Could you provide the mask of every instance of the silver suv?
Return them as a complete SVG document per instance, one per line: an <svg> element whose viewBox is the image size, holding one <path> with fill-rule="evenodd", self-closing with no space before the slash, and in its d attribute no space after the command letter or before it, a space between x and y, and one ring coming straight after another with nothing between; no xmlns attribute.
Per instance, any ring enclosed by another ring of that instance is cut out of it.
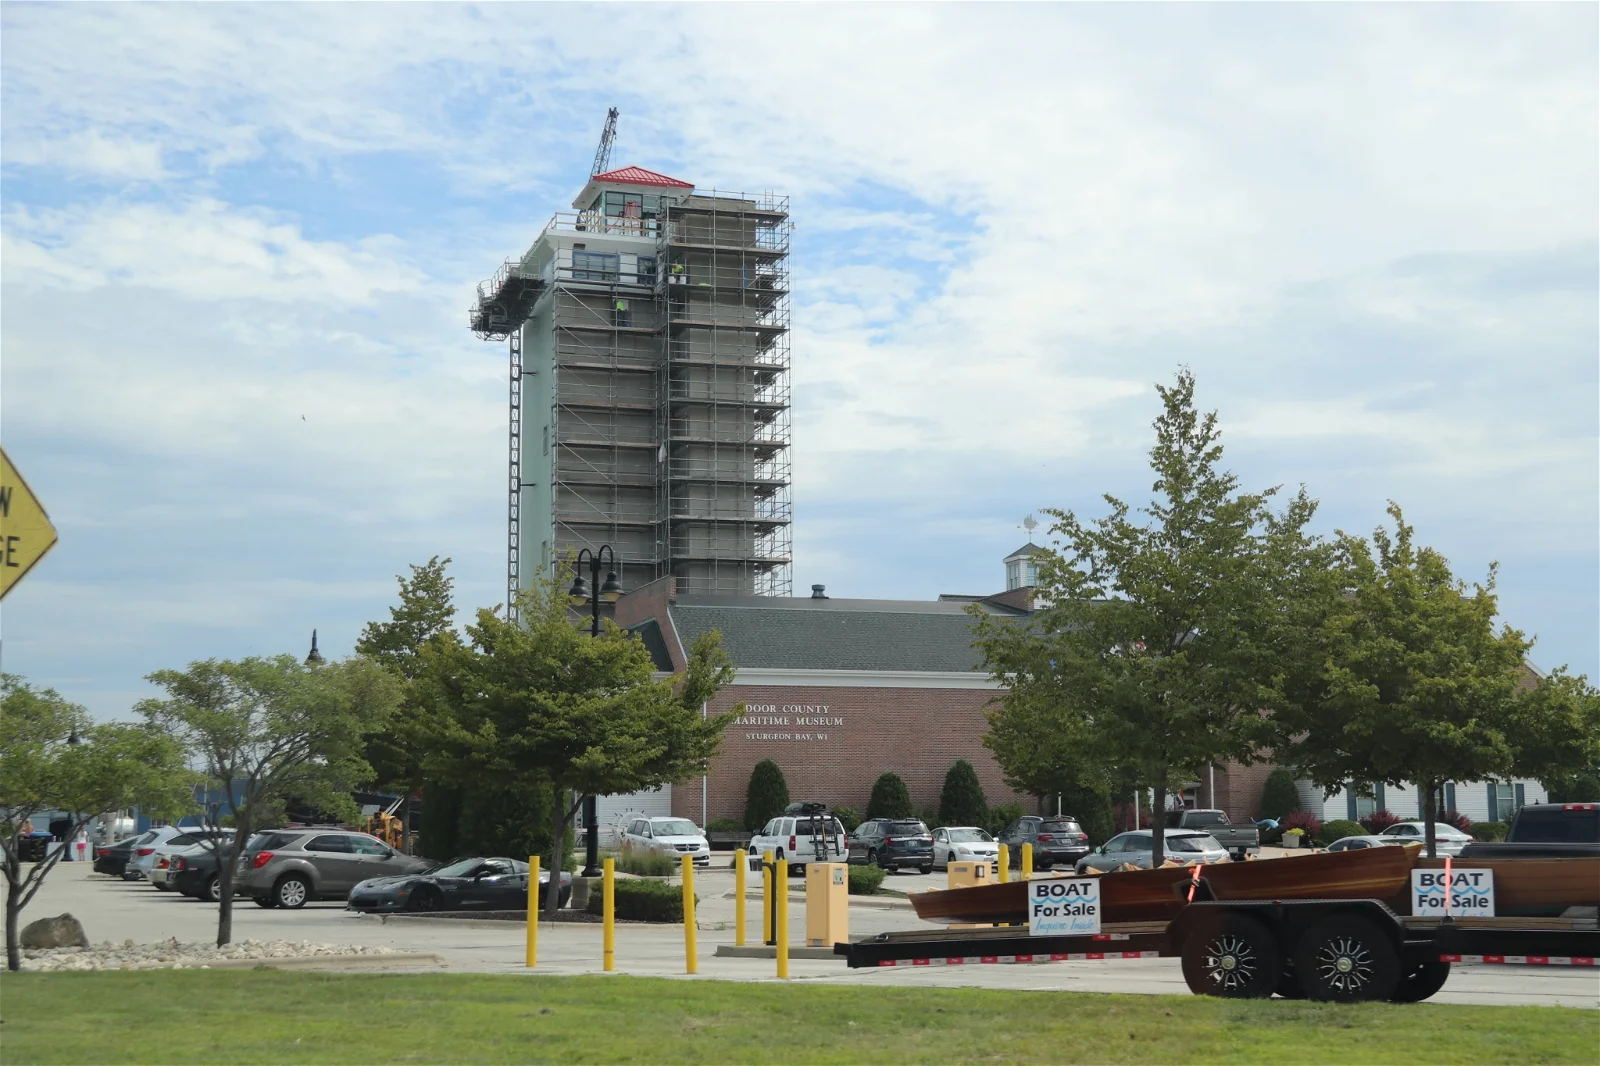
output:
<svg viewBox="0 0 1600 1066"><path fill-rule="evenodd" d="M251 836L235 870L236 892L250 896L261 907L299 908L312 899L346 899L353 886L367 879L422 871L433 865L426 860L404 856L369 834L329 828L300 828L264 831Z"/></svg>

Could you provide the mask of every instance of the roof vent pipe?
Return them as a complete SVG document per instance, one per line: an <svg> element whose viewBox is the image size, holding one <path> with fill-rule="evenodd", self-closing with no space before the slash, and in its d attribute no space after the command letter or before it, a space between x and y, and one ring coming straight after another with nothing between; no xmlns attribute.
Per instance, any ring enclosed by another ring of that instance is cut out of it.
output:
<svg viewBox="0 0 1600 1066"><path fill-rule="evenodd" d="M812 592L811 598L816 599L827 599L825 592L825 585L821 584L814 584L811 586Z"/></svg>

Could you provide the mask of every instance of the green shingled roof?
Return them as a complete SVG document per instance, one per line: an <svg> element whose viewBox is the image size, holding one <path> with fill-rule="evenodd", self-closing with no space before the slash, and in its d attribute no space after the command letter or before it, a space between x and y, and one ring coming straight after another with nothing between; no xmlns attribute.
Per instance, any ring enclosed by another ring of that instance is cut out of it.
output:
<svg viewBox="0 0 1600 1066"><path fill-rule="evenodd" d="M957 604L919 603L916 610L892 601L816 601L816 609L807 609L808 601L792 600L773 606L676 603L670 609L671 619L686 650L701 633L720 629L724 646L736 667L778 669L965 671L981 669L980 655L972 645L972 621Z"/></svg>

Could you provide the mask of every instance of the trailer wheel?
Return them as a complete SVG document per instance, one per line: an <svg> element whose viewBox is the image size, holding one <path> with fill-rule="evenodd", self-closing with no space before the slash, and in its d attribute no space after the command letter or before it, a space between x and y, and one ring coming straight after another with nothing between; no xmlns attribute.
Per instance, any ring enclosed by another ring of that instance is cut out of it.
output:
<svg viewBox="0 0 1600 1066"><path fill-rule="evenodd" d="M1348 1002L1389 999L1400 978L1400 963L1394 943L1377 924L1366 918L1349 914L1332 916L1316 924L1302 937L1293 961L1302 991L1313 1000Z"/></svg>
<svg viewBox="0 0 1600 1066"><path fill-rule="evenodd" d="M1196 932L1187 940L1182 957L1182 971L1187 985L1194 994L1231 998L1266 998L1272 994L1278 982L1279 953L1275 937L1261 921L1247 915L1230 914Z"/></svg>
<svg viewBox="0 0 1600 1066"><path fill-rule="evenodd" d="M1440 990L1450 974L1452 964L1432 958L1418 963L1407 973L1402 974L1389 1000L1398 1003L1414 1003L1428 999Z"/></svg>

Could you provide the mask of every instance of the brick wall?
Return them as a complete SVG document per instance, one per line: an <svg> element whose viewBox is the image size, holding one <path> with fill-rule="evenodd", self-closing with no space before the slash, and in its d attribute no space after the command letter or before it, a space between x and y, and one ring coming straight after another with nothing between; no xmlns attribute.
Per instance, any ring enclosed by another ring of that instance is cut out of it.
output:
<svg viewBox="0 0 1600 1066"><path fill-rule="evenodd" d="M882 772L896 772L906 781L914 806L936 810L946 773L958 758L972 762L991 806L1016 802L1031 810L1033 798L1016 794L1004 785L999 767L981 741L987 724L983 713L994 691L976 690L732 685L720 692L711 712L724 711L743 701L747 706L747 719L728 727L721 751L710 767L707 810L701 811L701 783L697 778L673 786L673 813L701 822L723 818L742 819L747 782L755 763L769 757L783 770L792 801L809 800L865 811L873 783Z"/></svg>

